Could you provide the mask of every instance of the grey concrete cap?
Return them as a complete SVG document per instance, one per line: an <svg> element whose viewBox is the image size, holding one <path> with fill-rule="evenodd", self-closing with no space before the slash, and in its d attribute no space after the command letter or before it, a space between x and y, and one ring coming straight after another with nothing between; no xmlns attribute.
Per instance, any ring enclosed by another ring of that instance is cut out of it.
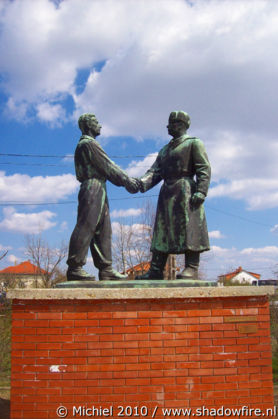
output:
<svg viewBox="0 0 278 419"><path fill-rule="evenodd" d="M189 298L210 298L233 297L245 297L273 295L275 291L273 286L233 286L229 287L199 287L177 288L95 288L53 289L12 289L7 292L7 298L12 299L41 300L62 300L69 299L75 300L118 299L159 299L180 298L184 299Z"/></svg>

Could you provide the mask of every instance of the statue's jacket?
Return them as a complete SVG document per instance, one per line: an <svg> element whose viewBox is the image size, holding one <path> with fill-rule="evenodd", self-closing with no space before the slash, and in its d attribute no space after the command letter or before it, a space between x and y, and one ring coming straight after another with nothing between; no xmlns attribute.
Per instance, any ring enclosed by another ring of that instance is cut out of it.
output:
<svg viewBox="0 0 278 419"><path fill-rule="evenodd" d="M173 139L161 149L154 163L141 179L144 192L157 185L162 180L164 181L159 194L156 216L151 247L151 251L157 251L176 254L183 253L187 250L202 252L203 251L209 250L209 241L205 213L203 204L196 208L192 207L191 202L191 198L194 192L202 192L206 197L210 181L211 171L209 161L203 144L200 139L184 135L178 138Z"/></svg>
<svg viewBox="0 0 278 419"><path fill-rule="evenodd" d="M94 138L86 135L82 135L76 148L74 158L76 175L77 179L81 184L79 195L79 206L87 206L88 204L96 206L95 212L98 217L101 217L104 207L108 206L108 202L106 188L106 180L110 181L117 186L125 186L129 176L117 165L109 158L100 145Z"/></svg>

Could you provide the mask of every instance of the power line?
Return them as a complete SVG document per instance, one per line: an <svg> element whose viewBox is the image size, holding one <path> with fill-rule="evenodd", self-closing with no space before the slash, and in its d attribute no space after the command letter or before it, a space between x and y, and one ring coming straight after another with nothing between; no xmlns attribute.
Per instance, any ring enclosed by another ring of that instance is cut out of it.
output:
<svg viewBox="0 0 278 419"><path fill-rule="evenodd" d="M58 205L77 204L77 201L73 201L51 202L42 202L26 201L22 202L14 201L7 201L5 202L0 202L0 206L6 206L10 205L17 206L30 206L34 205L38 206L45 205ZM206 204L207 208L216 212L218 212L231 217L240 219L240 220L254 224L260 225L266 227L273 227L272 225L249 219L245 217L222 210L218 209ZM118 201L136 199L146 199L151 198L158 197L158 193L154 195L148 195L132 196L117 198L109 198L109 201Z"/></svg>
<svg viewBox="0 0 278 419"><path fill-rule="evenodd" d="M247 222L268 227L272 227L272 225L248 219L248 218L225 211L210 206L206 204L206 207L216 212L218 212L228 216L240 219ZM49 158L73 158L73 155L46 155L26 154L4 153L0 153L0 156L28 157L36 157L40 158L44 157ZM6 165L27 166L62 167L66 167L63 165L53 164L31 163L24 163L0 162L0 165ZM0 203L0 206L9 205L54 205L71 204L76 201L68 201L56 203L19 203L15 201L14 203ZM143 158L147 155L130 155L128 156L110 156L113 158ZM136 199L140 199L144 197L140 197L117 198L110 198L110 200L119 200ZM135 167L146 168L150 166L137 166ZM148 197L154 197L158 195L152 195ZM156 155L156 153L153 153L149 155Z"/></svg>
<svg viewBox="0 0 278 419"><path fill-rule="evenodd" d="M4 162L0 162L0 165L5 165L22 166L26 166L30 167L31 166L48 167L61 167L66 168L68 167L64 164L54 164L36 163L22 163ZM151 165L146 166L136 165L136 168L149 168L150 166Z"/></svg>
<svg viewBox="0 0 278 419"><path fill-rule="evenodd" d="M211 206L206 204L206 207L216 212L218 212L231 217L237 218L250 223L261 225L267 227L272 227L272 225L268 224L253 220L249 219L245 217L243 217L239 215L230 213L231 212L224 211L217 208L211 207Z"/></svg>
<svg viewBox="0 0 278 419"><path fill-rule="evenodd" d="M4 202L0 202L0 206L15 205L13 206L30 205L28 206L37 205L60 205L73 204L77 204L77 201L72 201L52 202L41 202L27 201L23 202L13 201L8 201ZM123 200L138 199L142 199L156 197L159 195L148 195L146 196L131 197L115 198L109 198L109 201Z"/></svg>
<svg viewBox="0 0 278 419"><path fill-rule="evenodd" d="M26 154L6 153L0 153L0 156L19 157L24 157L47 158L72 158L75 156L71 154L65 155L46 155L30 154ZM116 155L112 155L109 157L116 158L143 158L149 156L155 156L158 154L156 153L151 153L147 155L122 155L124 156Z"/></svg>
<svg viewBox="0 0 278 419"><path fill-rule="evenodd" d="M77 201L72 201L54 202L41 202L27 201L23 202L13 201L7 201L5 202L0 202L0 206L7 206L11 205L16 206L31 206L50 205L57 205L76 204Z"/></svg>
<svg viewBox="0 0 278 419"><path fill-rule="evenodd" d="M51 164L33 163L22 163L4 162L0 162L0 165L5 165L22 166L29 166L27 167L34 166L38 166L51 167L55 166L56 167L66 167L65 165L57 164Z"/></svg>
<svg viewBox="0 0 278 419"><path fill-rule="evenodd" d="M20 157L28 157L45 158L43 157L50 158L58 158L73 157L73 155L45 155L29 154L25 154L7 153L0 153L0 156Z"/></svg>

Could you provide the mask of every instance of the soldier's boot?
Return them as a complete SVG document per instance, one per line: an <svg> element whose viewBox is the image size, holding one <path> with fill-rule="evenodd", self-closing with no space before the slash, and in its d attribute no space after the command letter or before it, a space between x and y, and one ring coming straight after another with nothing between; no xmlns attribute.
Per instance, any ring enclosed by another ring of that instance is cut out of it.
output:
<svg viewBox="0 0 278 419"><path fill-rule="evenodd" d="M70 281L94 281L95 279L95 277L89 274L81 267L69 267L67 271L67 280Z"/></svg>
<svg viewBox="0 0 278 419"><path fill-rule="evenodd" d="M138 280L152 280L150 279L159 280L163 280L163 271L167 260L168 254L154 251L153 254L151 263L149 271L144 274L136 276L135 279Z"/></svg>
<svg viewBox="0 0 278 419"><path fill-rule="evenodd" d="M192 251L186 251L185 254L185 268L181 273L176 276L176 279L190 279L197 280L198 278L198 272L200 257L200 252Z"/></svg>
<svg viewBox="0 0 278 419"><path fill-rule="evenodd" d="M112 270L112 266L108 266L103 269L99 270L99 279L100 281L107 280L113 281L114 280L125 280L129 277L127 275L119 273L113 269Z"/></svg>

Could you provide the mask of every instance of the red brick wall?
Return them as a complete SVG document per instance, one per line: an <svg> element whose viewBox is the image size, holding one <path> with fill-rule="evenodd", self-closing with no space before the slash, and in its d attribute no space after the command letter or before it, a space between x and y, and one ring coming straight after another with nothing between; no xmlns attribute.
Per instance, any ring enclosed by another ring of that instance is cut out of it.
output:
<svg viewBox="0 0 278 419"><path fill-rule="evenodd" d="M11 400L11 418L59 418L55 410L61 405L68 409L67 418L78 417L92 417L92 410L87 410L88 415L73 414L73 406L110 408L109 417L119 417L119 406L129 406L134 408L132 417L143 417L135 407L146 406L149 410L147 417L151 417L157 405L156 417L162 417L162 408L168 407L179 408L228 408L245 406L264 409L273 407L273 394L269 318L269 309L266 297L240 297L236 298L224 298L160 300L81 300L14 300L13 308Z"/></svg>

